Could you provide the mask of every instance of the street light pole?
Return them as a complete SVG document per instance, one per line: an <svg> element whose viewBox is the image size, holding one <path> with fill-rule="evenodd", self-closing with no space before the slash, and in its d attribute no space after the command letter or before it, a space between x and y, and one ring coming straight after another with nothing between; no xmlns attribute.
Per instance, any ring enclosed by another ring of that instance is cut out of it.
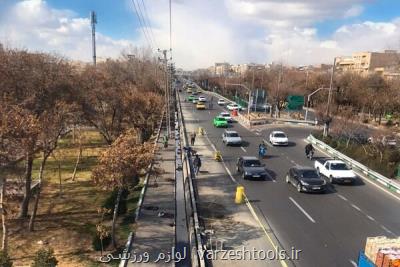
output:
<svg viewBox="0 0 400 267"><path fill-rule="evenodd" d="M244 88L248 91L249 95L247 115L250 120L250 109L251 93L251 89L246 86L242 84L229 83L225 83L227 82L225 81L224 85L239 86Z"/></svg>
<svg viewBox="0 0 400 267"><path fill-rule="evenodd" d="M320 88L319 88L307 96L306 112L305 115L305 121L307 121L309 106L309 104L311 96L323 89L328 89L330 88L322 87Z"/></svg>

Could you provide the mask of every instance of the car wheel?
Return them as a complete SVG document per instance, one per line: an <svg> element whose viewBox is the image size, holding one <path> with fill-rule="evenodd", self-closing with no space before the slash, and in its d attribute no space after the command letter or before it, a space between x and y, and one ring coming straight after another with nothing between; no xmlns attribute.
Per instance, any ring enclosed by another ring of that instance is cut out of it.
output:
<svg viewBox="0 0 400 267"><path fill-rule="evenodd" d="M247 179L244 172L243 172L242 176L243 180L247 180Z"/></svg>
<svg viewBox="0 0 400 267"><path fill-rule="evenodd" d="M238 166L236 169L238 174L239 172L240 174L240 170Z"/></svg>
<svg viewBox="0 0 400 267"><path fill-rule="evenodd" d="M289 183L290 183L289 175L286 175L286 182Z"/></svg>
<svg viewBox="0 0 400 267"><path fill-rule="evenodd" d="M299 182L297 185L297 190L300 194L302 191L301 185Z"/></svg>
<svg viewBox="0 0 400 267"><path fill-rule="evenodd" d="M334 184L334 180L331 174L329 177L329 182L332 184Z"/></svg>
<svg viewBox="0 0 400 267"><path fill-rule="evenodd" d="M320 171L318 167L316 170L318 174L319 175L320 175Z"/></svg>

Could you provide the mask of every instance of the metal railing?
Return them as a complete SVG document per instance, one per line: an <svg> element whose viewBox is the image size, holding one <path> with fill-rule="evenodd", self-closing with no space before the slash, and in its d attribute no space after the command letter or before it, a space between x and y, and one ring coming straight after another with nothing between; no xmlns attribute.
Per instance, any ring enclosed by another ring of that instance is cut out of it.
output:
<svg viewBox="0 0 400 267"><path fill-rule="evenodd" d="M331 147L325 143L316 138L312 135L307 136L307 140L316 145L323 150L330 154L334 157L342 160L357 171L362 173L368 177L380 183L390 190L400 194L400 185L394 182L390 179L372 170L366 166L345 155Z"/></svg>
<svg viewBox="0 0 400 267"><path fill-rule="evenodd" d="M195 177L193 169L192 153L189 144L183 116L179 94L177 94L177 103L178 115L180 126L182 143L181 144L181 155L183 164L185 192L186 192L186 200L187 206L186 206L188 229L188 233L190 246L191 262L191 266L205 267L206 263L204 257L204 245L201 236L201 230L197 208L197 203L198 195L196 186L194 181Z"/></svg>

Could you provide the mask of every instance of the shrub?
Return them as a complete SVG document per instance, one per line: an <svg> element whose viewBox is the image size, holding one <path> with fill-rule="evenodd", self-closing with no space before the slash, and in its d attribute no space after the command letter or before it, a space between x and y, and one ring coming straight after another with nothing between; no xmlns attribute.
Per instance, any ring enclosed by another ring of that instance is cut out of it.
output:
<svg viewBox="0 0 400 267"><path fill-rule="evenodd" d="M104 201L102 207L107 208L105 209L110 209L111 211L107 216L108 218L111 217L114 211L115 203L117 197L118 191L118 189L116 189L112 191L112 192ZM119 205L118 210L118 215L125 214L127 211L127 205L126 201L129 194L129 190L127 189L123 189L121 196Z"/></svg>
<svg viewBox="0 0 400 267"><path fill-rule="evenodd" d="M362 120L362 123L368 123L369 121L369 119L365 118Z"/></svg>
<svg viewBox="0 0 400 267"><path fill-rule="evenodd" d="M392 150L394 151L390 151L388 157L388 162L393 163L395 163L400 162L400 152L397 150Z"/></svg>
<svg viewBox="0 0 400 267"><path fill-rule="evenodd" d="M389 127L393 126L393 121L392 120L388 120L386 123L386 126Z"/></svg>
<svg viewBox="0 0 400 267"><path fill-rule="evenodd" d="M2 250L1 252L0 250L0 266L3 267L12 267L13 265L13 264L10 257L9 257L8 253Z"/></svg>
<svg viewBox="0 0 400 267"><path fill-rule="evenodd" d="M49 249L41 248L43 249L39 249L36 253L32 267L56 267L58 262L54 255L54 252L52 248L47 248Z"/></svg>
<svg viewBox="0 0 400 267"><path fill-rule="evenodd" d="M95 251L101 251L102 247L101 246L101 240L98 234L99 233L97 233L93 235L92 242L92 246ZM111 242L111 236L108 236L103 239L103 248L106 248Z"/></svg>

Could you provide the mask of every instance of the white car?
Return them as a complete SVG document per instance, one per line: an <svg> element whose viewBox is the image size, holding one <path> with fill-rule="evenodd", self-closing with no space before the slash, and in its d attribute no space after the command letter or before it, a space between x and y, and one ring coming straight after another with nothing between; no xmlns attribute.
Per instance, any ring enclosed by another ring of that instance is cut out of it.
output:
<svg viewBox="0 0 400 267"><path fill-rule="evenodd" d="M225 131L222 135L223 144L224 143L227 145L240 145L242 144L242 140L238 133L235 131L225 130Z"/></svg>
<svg viewBox="0 0 400 267"><path fill-rule="evenodd" d="M287 146L289 142L288 139L287 135L284 132L280 131L272 131L269 136L269 142L273 145L282 145Z"/></svg>
<svg viewBox="0 0 400 267"><path fill-rule="evenodd" d="M200 96L198 101L201 102L206 102L206 100L207 102L206 97L202 96Z"/></svg>
<svg viewBox="0 0 400 267"><path fill-rule="evenodd" d="M225 105L225 100L221 99L219 99L217 103L219 105Z"/></svg>
<svg viewBox="0 0 400 267"><path fill-rule="evenodd" d="M351 168L347 166L344 162L340 160L326 159L317 159L314 166L318 173L328 178L331 183L347 183L352 184L356 182L357 176L352 170Z"/></svg>
<svg viewBox="0 0 400 267"><path fill-rule="evenodd" d="M221 117L223 117L229 122L233 122L233 120L229 112L222 112L218 115Z"/></svg>
<svg viewBox="0 0 400 267"><path fill-rule="evenodd" d="M228 110L232 111L233 110L242 110L242 107L239 105L235 103L232 103L227 105Z"/></svg>

